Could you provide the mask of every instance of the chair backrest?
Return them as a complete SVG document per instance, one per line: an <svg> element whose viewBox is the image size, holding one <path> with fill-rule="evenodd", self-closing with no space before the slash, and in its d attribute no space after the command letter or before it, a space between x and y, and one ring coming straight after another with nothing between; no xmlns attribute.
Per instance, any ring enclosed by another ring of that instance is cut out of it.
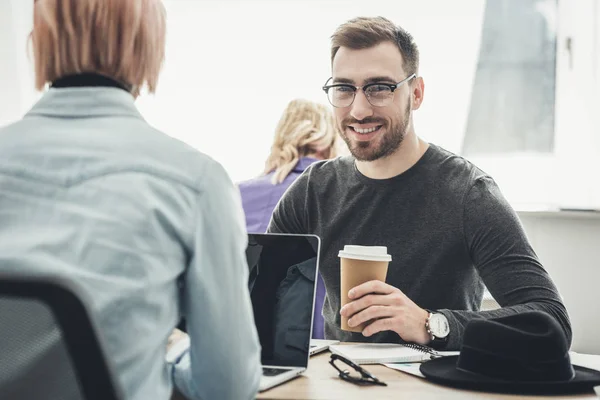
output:
<svg viewBox="0 0 600 400"><path fill-rule="evenodd" d="M71 283L55 277L33 278L0 271L0 399L7 400L11 399L96 400L121 400L123 397L113 376L109 361L104 356L99 336L79 290Z"/></svg>

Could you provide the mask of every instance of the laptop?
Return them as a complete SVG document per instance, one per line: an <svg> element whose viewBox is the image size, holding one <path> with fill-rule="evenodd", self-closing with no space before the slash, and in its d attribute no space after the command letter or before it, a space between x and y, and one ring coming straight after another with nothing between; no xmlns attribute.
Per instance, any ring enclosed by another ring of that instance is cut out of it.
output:
<svg viewBox="0 0 600 400"><path fill-rule="evenodd" d="M263 372L259 390L264 391L297 377L306 370L310 354L310 347L312 332L313 315L320 250L320 240L318 236L312 235L280 234L259 234L249 233L246 253L249 269L249 287L255 322L262 350L261 357Z"/></svg>
<svg viewBox="0 0 600 400"><path fill-rule="evenodd" d="M341 343L339 342L341 341L337 340L315 339L313 338L310 343L310 356L320 353L329 349L329 346Z"/></svg>

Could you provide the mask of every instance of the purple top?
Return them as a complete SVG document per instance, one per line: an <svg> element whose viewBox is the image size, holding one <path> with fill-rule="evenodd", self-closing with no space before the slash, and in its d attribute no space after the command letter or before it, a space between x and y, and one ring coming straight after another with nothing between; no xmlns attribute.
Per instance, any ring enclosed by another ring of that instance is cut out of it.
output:
<svg viewBox="0 0 600 400"><path fill-rule="evenodd" d="M242 198L242 203L246 218L246 223L247 231L253 233L262 233L266 232L273 211L279 200L287 189L304 171L307 167L318 160L310 157L302 157L281 184L274 184L271 182L274 172L246 181L239 183L239 187Z"/></svg>
<svg viewBox="0 0 600 400"><path fill-rule="evenodd" d="M304 171L307 167L318 160L310 157L302 157L281 184L273 184L271 181L274 172L238 184L241 195L243 208L245 213L247 231L251 233L264 233L267 229L273 212L279 200L287 189ZM313 338L324 339L324 323L322 315L322 311L325 293L325 288L320 273L317 283L313 329Z"/></svg>

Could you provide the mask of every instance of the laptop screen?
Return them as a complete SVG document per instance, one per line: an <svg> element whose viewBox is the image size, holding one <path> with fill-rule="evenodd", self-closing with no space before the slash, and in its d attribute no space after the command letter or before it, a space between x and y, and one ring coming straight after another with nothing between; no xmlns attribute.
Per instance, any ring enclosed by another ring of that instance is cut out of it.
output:
<svg viewBox="0 0 600 400"><path fill-rule="evenodd" d="M257 330L262 348L262 365L294 367L307 367L311 334L320 242L318 237L313 235L266 234L249 234L246 253L249 269L249 287Z"/></svg>

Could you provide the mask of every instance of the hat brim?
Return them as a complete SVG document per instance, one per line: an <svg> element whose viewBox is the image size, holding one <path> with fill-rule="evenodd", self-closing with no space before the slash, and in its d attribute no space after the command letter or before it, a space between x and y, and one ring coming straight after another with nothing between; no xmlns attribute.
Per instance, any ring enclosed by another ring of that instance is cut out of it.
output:
<svg viewBox="0 0 600 400"><path fill-rule="evenodd" d="M600 371L574 365L575 377L567 381L538 381L528 382L510 381L493 378L457 369L456 366L459 356L448 356L424 362L420 367L421 373L429 380L436 383L457 388L502 393L537 394L571 394L592 391L594 386L600 385Z"/></svg>

